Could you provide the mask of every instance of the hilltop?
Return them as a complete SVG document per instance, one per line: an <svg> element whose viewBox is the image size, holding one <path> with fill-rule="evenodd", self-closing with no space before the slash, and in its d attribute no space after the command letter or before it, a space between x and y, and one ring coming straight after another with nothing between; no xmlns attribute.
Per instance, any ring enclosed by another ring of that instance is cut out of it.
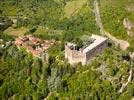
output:
<svg viewBox="0 0 134 100"><path fill-rule="evenodd" d="M132 0L1 0L0 13L0 74L0 99L3 100L25 100L23 99L30 100L67 100L65 99L74 100L125 100L134 98L134 43L133 45L134 39L134 1ZM102 52L97 54L91 59L89 64L85 65L79 63L74 66L70 65L65 56L65 48L66 42L72 42L77 44L81 46L87 41L92 34L100 35L108 38L108 45ZM37 54L41 57L43 53L47 54L48 59L44 61L37 56ZM16 45L16 41L20 43L21 42L20 47L27 47L25 48L20 48ZM41 53L33 54L41 49ZM50 41L58 41L58 43L52 42L52 46ZM28 38L25 37L30 36L32 39L32 41ZM44 52L42 48L47 48ZM30 52L26 52L29 50L30 48Z"/></svg>

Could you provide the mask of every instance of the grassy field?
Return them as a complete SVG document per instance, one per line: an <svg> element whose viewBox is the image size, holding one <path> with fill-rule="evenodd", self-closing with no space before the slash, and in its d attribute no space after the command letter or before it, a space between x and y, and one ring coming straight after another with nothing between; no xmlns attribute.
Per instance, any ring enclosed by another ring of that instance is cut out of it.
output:
<svg viewBox="0 0 134 100"><path fill-rule="evenodd" d="M69 18L70 17L75 14L80 10L78 9L81 9L86 2L88 0L74 0L76 1L71 1L67 2L67 3L64 9L65 17Z"/></svg>
<svg viewBox="0 0 134 100"><path fill-rule="evenodd" d="M34 35L40 38L45 39L60 39L60 38L63 34L62 35L63 31L64 30L56 30L50 29L46 27L40 26L38 26L37 30L33 33Z"/></svg>
<svg viewBox="0 0 134 100"><path fill-rule="evenodd" d="M48 29L47 27L39 26L38 26L37 30L33 33L36 34L44 34L49 33L50 35L53 34L61 35L63 31L64 30L58 30Z"/></svg>
<svg viewBox="0 0 134 100"><path fill-rule="evenodd" d="M4 35L5 34L16 36L23 36L28 30L28 29L24 27L18 28L9 27L9 28L4 31Z"/></svg>
<svg viewBox="0 0 134 100"><path fill-rule="evenodd" d="M43 27L39 26L35 32L34 33L35 35L40 34L45 34L46 33L46 29Z"/></svg>

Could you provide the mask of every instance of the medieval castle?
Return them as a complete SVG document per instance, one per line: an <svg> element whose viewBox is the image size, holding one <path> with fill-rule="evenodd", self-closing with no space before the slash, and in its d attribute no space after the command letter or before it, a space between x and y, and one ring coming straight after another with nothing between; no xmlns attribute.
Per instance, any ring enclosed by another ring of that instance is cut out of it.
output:
<svg viewBox="0 0 134 100"><path fill-rule="evenodd" d="M73 65L74 64L81 62L83 66L84 65L87 64L91 58L95 56L96 54L101 52L107 45L107 38L101 36L95 35L94 34L90 37L92 38L88 41L87 42L83 47L78 49L77 45L73 43L67 43L65 46L65 58L68 59L69 63Z"/></svg>

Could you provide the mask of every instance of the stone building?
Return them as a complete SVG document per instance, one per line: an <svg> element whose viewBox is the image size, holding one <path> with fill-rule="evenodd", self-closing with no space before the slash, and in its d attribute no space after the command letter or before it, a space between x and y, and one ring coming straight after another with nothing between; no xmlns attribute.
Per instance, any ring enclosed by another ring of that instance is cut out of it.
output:
<svg viewBox="0 0 134 100"><path fill-rule="evenodd" d="M107 45L107 38L101 36L95 35L93 34L90 39L82 48L78 48L76 44L72 43L67 43L65 46L65 58L68 59L69 63L73 65L74 64L81 62L83 66L84 65L87 64L91 58L95 56L96 54L101 53L101 52Z"/></svg>

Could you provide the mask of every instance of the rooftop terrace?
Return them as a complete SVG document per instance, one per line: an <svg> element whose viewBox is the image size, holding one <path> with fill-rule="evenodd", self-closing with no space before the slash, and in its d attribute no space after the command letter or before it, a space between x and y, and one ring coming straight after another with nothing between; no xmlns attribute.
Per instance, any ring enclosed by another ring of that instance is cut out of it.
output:
<svg viewBox="0 0 134 100"><path fill-rule="evenodd" d="M93 38L93 42L85 48L83 50L84 54L85 53L93 49L100 44L106 41L108 39L106 38L101 36L95 35L93 34L91 37L92 40Z"/></svg>
<svg viewBox="0 0 134 100"><path fill-rule="evenodd" d="M85 45L81 48L79 49L84 53L85 53L93 49L99 45L107 40L107 39L108 38L97 35L93 34L90 38L89 41L87 41ZM76 47L77 49L77 45L73 43L68 43L67 45L70 49L75 50L77 50Z"/></svg>

